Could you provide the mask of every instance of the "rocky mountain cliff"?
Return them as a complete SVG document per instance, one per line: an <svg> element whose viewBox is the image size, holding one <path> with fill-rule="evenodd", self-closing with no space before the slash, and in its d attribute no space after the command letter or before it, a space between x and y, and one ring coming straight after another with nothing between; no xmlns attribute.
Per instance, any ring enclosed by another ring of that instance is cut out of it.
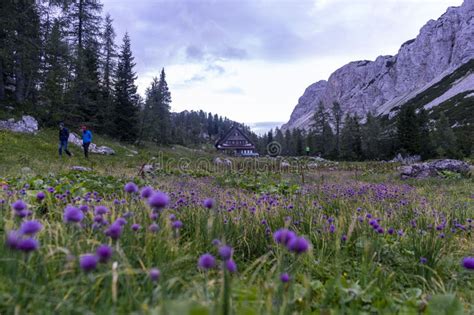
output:
<svg viewBox="0 0 474 315"><path fill-rule="evenodd" d="M352 62L335 71L327 81L320 81L309 86L299 100L288 123L282 126L282 130L299 128L308 130L318 104L322 102L326 108L330 108L335 101L339 102L345 113L355 113L363 117L370 111L379 115L388 114L392 116L400 106L415 99L422 94L430 96L423 98L424 102L421 106L431 110L440 104L444 104L462 93L464 99L469 99L468 107L474 110L474 67L470 61L474 59L474 0L465 0L461 7L451 7L437 20L430 20L421 30L417 37L404 43L395 56L380 56L374 61L358 61ZM448 78L456 78L446 83ZM463 66L463 71L458 71ZM443 87L440 91L439 85Z"/></svg>

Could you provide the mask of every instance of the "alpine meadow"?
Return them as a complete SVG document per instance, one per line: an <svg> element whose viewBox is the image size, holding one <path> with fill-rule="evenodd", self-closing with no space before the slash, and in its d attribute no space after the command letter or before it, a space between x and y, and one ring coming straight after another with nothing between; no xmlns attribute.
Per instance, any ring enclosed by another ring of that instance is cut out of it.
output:
<svg viewBox="0 0 474 315"><path fill-rule="evenodd" d="M187 314L191 315L272 314L405 314L474 315L474 0L381 1L265 0L139 0L0 0L0 314Z"/></svg>

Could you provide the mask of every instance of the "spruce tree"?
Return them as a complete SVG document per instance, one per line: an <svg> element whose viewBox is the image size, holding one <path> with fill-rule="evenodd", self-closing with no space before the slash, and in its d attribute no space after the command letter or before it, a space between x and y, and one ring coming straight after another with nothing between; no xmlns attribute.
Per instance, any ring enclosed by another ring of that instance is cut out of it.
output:
<svg viewBox="0 0 474 315"><path fill-rule="evenodd" d="M341 129L343 114L343 112L339 103L338 102L334 102L332 108L332 117L335 128L335 140L334 155L337 159L340 155L340 151L341 151L340 147Z"/></svg>
<svg viewBox="0 0 474 315"><path fill-rule="evenodd" d="M451 127L448 119L442 111L435 125L434 139L436 151L436 154L440 157L448 157L453 158L458 157L459 153L457 152L456 141L456 137Z"/></svg>
<svg viewBox="0 0 474 315"><path fill-rule="evenodd" d="M371 160L380 159L380 140L382 129L379 120L371 112L367 112L366 121L361 129L362 137L362 150L364 158Z"/></svg>
<svg viewBox="0 0 474 315"><path fill-rule="evenodd" d="M397 122L397 134L400 148L404 153L415 154L420 154L420 131L418 118L414 107L410 105L403 105L398 113Z"/></svg>
<svg viewBox="0 0 474 315"><path fill-rule="evenodd" d="M155 137L159 143L166 144L171 143L170 134L171 122L170 118L170 114L171 94L168 87L166 80L165 70L163 68L160 74L160 79L158 83L158 106L154 108L154 114L158 119L158 125L156 130Z"/></svg>
<svg viewBox="0 0 474 315"><path fill-rule="evenodd" d="M341 134L341 157L347 160L358 160L362 157L361 140L361 132L358 115L351 116L347 115L345 119L345 123L342 129Z"/></svg>
<svg viewBox="0 0 474 315"><path fill-rule="evenodd" d="M103 102L100 107L100 126L99 130L109 134L112 128L110 121L105 118L113 109L113 78L115 74L116 66L116 57L117 57L115 41L115 32L112 23L113 21L109 13L107 14L105 20L104 30L101 37L102 39L102 52L101 56L102 72L102 84L101 88L102 94L102 100Z"/></svg>
<svg viewBox="0 0 474 315"><path fill-rule="evenodd" d="M124 36L119 57L114 85L115 100L114 101L114 110L112 115L113 127L113 136L119 139L119 140L131 142L137 139L138 133L138 108L137 104L138 98L137 93L137 88L135 84L136 75L133 69L135 65L131 50L131 45L128 33L127 32Z"/></svg>

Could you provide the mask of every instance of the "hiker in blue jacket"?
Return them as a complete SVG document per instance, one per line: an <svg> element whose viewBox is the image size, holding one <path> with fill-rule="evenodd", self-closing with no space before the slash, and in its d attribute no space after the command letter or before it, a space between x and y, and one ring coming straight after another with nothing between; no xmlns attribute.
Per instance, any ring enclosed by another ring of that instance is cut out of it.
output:
<svg viewBox="0 0 474 315"><path fill-rule="evenodd" d="M92 134L90 130L89 131L85 125L83 125L82 127L81 125L82 133L82 137L84 152L85 158L88 158L89 148L90 145L92 141Z"/></svg>
<svg viewBox="0 0 474 315"><path fill-rule="evenodd" d="M59 155L61 158L63 149L68 156L72 156L72 154L68 151L68 147L69 131L64 125L65 124L61 122L59 125Z"/></svg>

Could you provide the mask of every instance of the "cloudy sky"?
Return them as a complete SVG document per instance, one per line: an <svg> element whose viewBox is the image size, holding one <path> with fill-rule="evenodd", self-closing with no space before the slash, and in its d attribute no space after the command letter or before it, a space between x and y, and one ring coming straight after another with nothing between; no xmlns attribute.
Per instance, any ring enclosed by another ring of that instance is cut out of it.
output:
<svg viewBox="0 0 474 315"><path fill-rule="evenodd" d="M103 0L104 6L103 11L111 14L117 34L117 43L120 43L125 30L130 34L137 65L139 91L142 95L154 76L158 76L161 68L165 68L173 99L172 111L199 109L225 116L252 126L256 129L273 127L287 121L298 99L309 84L328 77L333 71L348 62L361 59L373 60L379 55L395 54L402 43L416 36L423 25L430 19L436 19L445 12L448 6L459 6L463 0L192 0Z"/></svg>

